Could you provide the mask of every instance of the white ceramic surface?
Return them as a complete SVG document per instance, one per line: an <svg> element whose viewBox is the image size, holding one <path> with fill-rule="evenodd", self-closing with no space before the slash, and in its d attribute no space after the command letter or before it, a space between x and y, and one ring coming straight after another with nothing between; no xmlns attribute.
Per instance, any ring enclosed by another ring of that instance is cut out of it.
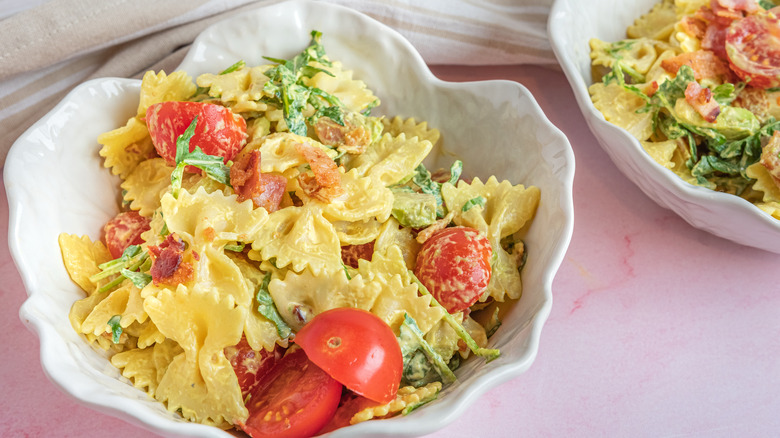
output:
<svg viewBox="0 0 780 438"><path fill-rule="evenodd" d="M548 33L554 52L570 83L579 106L593 134L618 168L648 196L660 205L673 211L693 226L729 240L780 254L780 221L773 218L742 198L692 185L679 178L671 171L658 164L644 151L639 142L625 130L607 122L590 100L588 88L592 83L588 40L597 38L607 41L617 41L626 38L626 28L637 18L651 9L658 0L638 0L629 2L618 0L555 0L548 22Z"/></svg>
<svg viewBox="0 0 780 438"><path fill-rule="evenodd" d="M450 163L454 154L465 162L465 175L496 176L541 188L541 205L526 240L530 257L523 272L524 295L514 306L490 343L502 351L501 358L487 365L482 360L469 360L457 372L458 382L444 390L438 400L405 417L364 423L334 432L332 436L414 436L433 432L458 417L487 390L528 370L537 353L541 330L552 305L551 283L569 244L573 227L572 193L574 158L566 137L547 120L528 90L514 82L445 83L434 78L412 46L393 30L352 10L317 2L292 2L261 8L217 24L205 31L196 41L180 68L194 75L219 71L243 58L250 65L263 62L260 56L291 57L307 45L312 28L324 32L323 42L331 58L342 61L383 100L374 114L413 116L441 130L444 145L427 164L432 167ZM41 337L41 362L47 375L63 390L96 409L134 423L164 436L217 437L230 435L218 429L182 421L144 393L132 387L106 359L106 355L89 347L71 328L67 316L72 303L83 295L69 279L62 263L56 236L62 232L99 238L102 225L117 212L118 180L102 167L96 136L123 124L137 106L140 81L108 78L94 80L77 87L53 110L18 139L7 158L4 174L10 209L9 245L30 297L19 310L22 320Z"/></svg>

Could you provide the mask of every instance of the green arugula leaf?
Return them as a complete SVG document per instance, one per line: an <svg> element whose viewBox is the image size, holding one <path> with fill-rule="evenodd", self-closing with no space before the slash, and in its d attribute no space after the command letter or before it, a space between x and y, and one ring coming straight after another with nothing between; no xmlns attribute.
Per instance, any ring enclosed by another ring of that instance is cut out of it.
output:
<svg viewBox="0 0 780 438"><path fill-rule="evenodd" d="M244 249L246 245L242 242L236 242L235 244L231 243L229 244L225 244L223 248L226 251L238 252L242 252Z"/></svg>
<svg viewBox="0 0 780 438"><path fill-rule="evenodd" d="M285 122L290 132L303 136L307 135L307 124L314 124L318 118L326 116L343 126L346 109L338 97L315 87L310 87L303 83L303 78L310 78L319 73L334 76L331 72L323 68L313 66L309 63L316 62L329 68L333 64L327 59L325 50L321 43L322 33L316 30L311 33L312 38L307 48L290 60L268 57L263 58L277 64L264 73L270 80L264 84L264 90L273 97L265 102L281 108L283 112ZM308 104L314 108L314 114L307 118L303 114Z"/></svg>
<svg viewBox="0 0 780 438"><path fill-rule="evenodd" d="M486 200L483 196L478 196L469 200L464 204L462 208L462 212L466 212L472 208L476 206L483 207L485 206Z"/></svg>
<svg viewBox="0 0 780 438"><path fill-rule="evenodd" d="M191 153L190 150L190 142L194 134L194 131L197 124L198 116L196 116L182 135L177 138L176 143L175 168L171 175L171 179L172 195L177 198L181 187L184 171L187 166L193 166L202 170L209 177L223 184L230 186L230 181L229 177L230 171L229 167L225 165L222 157L209 155L203 152L201 148L197 145Z"/></svg>
<svg viewBox="0 0 780 438"><path fill-rule="evenodd" d="M142 272L135 272L125 268L120 271L122 277L129 279L138 289L142 289L152 281L152 276L146 273Z"/></svg>
<svg viewBox="0 0 780 438"><path fill-rule="evenodd" d="M420 366L419 361L425 358L432 366L442 379L442 383L447 384L455 382L456 377L448 365L441 356L424 338L424 334L419 328L414 319L405 312L403 321L399 329L399 343L404 361L404 377L412 383L419 381L422 383L424 367ZM420 350L424 355L416 354Z"/></svg>
<svg viewBox="0 0 780 438"><path fill-rule="evenodd" d="M282 318L277 309L268 289L268 286L271 280L271 272L265 274L262 284L258 288L256 296L256 299L258 303L258 312L276 325L277 334L283 339L288 338L292 333L291 329Z"/></svg>
<svg viewBox="0 0 780 438"><path fill-rule="evenodd" d="M120 340L120 337L123 331L120 323L121 315L114 315L109 319L107 323L111 330L112 334L112 341L114 344L118 344Z"/></svg>
<svg viewBox="0 0 780 438"><path fill-rule="evenodd" d="M431 295L426 286L422 284L413 271L409 270L409 273L412 279L418 286L419 291L421 295L429 295L431 298L431 306L442 309L444 314L443 318L447 324L451 327L466 344L473 353L486 358L486 362L492 361L500 356L500 351L497 349L488 349L479 347L476 342L459 322Z"/></svg>

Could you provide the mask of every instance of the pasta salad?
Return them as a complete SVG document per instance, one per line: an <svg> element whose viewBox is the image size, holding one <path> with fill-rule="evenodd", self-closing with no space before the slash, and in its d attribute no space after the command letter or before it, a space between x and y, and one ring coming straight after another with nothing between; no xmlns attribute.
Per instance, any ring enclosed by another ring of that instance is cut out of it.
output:
<svg viewBox="0 0 780 438"><path fill-rule="evenodd" d="M593 78L596 82L589 89L594 105L608 121L625 129L640 141L645 151L656 161L689 183L742 197L775 218L780 219L780 74L780 49L776 36L780 32L779 9L770 0L662 0L627 28L627 39L615 42L606 42L595 38L590 41Z"/></svg>
<svg viewBox="0 0 780 438"><path fill-rule="evenodd" d="M310 45L292 59L267 58L268 64L248 67L242 60L221 72L192 78L184 72L146 72L142 81L137 112L126 124L98 137L105 167L121 179L121 211L105 224L101 241L62 232L58 241L69 276L87 295L73 304L69 317L73 328L94 346L108 352L112 364L134 385L189 421L245 432L251 436L312 436L367 420L403 415L437 398L442 388L458 379L454 373L463 359L494 361L501 353L488 347L488 338L500 325L502 304L522 294L521 272L526 258L523 237L534 216L540 199L540 189L495 179L464 178L461 161L431 173L422 162L441 140L439 131L411 118L371 116L380 101L352 72L326 55L319 32L313 30Z"/></svg>

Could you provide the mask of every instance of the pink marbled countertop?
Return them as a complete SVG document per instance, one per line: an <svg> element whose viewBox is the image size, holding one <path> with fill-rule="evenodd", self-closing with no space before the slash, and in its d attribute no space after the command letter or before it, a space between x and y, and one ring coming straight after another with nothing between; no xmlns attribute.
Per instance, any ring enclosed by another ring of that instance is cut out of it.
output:
<svg viewBox="0 0 780 438"><path fill-rule="evenodd" d="M577 160L574 187L575 225L571 244L553 285L554 302L552 312L544 328L537 360L527 373L483 395L466 416L430 437L579 437L583 436L696 437L780 436L780 255L734 244L691 227L673 213L657 206L617 170L589 131L562 72L533 66L483 67L436 67L433 71L444 79L456 81L502 78L518 81L531 90L548 116L569 138ZM38 436L114 438L147 436L149 432L82 406L51 384L40 367L38 338L21 323L17 311L27 295L8 251L7 238L3 232L0 247L0 340L4 352L0 364L0 436L33 438ZM8 207L4 188L0 192L0 226L8 228Z"/></svg>

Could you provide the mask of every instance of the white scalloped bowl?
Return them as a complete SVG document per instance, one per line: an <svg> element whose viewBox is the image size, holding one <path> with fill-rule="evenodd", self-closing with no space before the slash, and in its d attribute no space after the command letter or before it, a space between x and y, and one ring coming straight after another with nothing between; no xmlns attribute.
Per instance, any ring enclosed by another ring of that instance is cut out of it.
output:
<svg viewBox="0 0 780 438"><path fill-rule="evenodd" d="M548 35L555 54L573 90L579 106L591 130L603 148L622 173L658 204L673 211L695 227L741 244L780 253L780 221L773 218L751 203L737 196L717 192L687 183L671 171L656 163L643 149L639 141L623 129L606 121L590 100L588 87L592 84L589 41L592 37L608 41L617 41L626 38L626 28L637 18L651 9L659 0L638 0L629 2L618 0L555 0L548 22Z"/></svg>
<svg viewBox="0 0 780 438"><path fill-rule="evenodd" d="M261 56L292 57L308 44L312 28L324 32L323 42L331 58L341 61L381 97L380 114L419 118L442 131L444 143L429 165L451 162L453 153L463 160L470 175L496 176L542 189L541 205L526 240L530 256L523 272L524 292L490 343L502 351L502 357L488 365L481 360L469 360L457 372L458 382L443 390L439 399L405 417L363 423L336 431L332 436L414 436L434 432L460 416L483 392L526 371L535 359L542 327L552 307L551 283L569 244L573 227L572 189L574 169L573 153L565 136L547 120L528 90L509 80L469 83L447 83L436 79L409 43L393 30L365 16L345 8L322 3L291 2L258 9L214 25L199 36L180 68L193 75L220 70L241 59L252 65L263 63ZM108 78L90 81L76 88L52 111L20 137L8 155L4 175L10 209L9 245L30 297L20 310L21 319L41 337L41 362L49 378L63 390L88 406L166 436L223 437L233 436L217 428L185 422L129 383L109 362L105 353L93 349L71 329L67 316L72 303L83 296L69 278L63 266L57 240L60 231L99 239L101 226L117 212L118 180L103 168L95 138L100 134L123 124L136 110L141 81ZM44 180L48 189L38 189Z"/></svg>

